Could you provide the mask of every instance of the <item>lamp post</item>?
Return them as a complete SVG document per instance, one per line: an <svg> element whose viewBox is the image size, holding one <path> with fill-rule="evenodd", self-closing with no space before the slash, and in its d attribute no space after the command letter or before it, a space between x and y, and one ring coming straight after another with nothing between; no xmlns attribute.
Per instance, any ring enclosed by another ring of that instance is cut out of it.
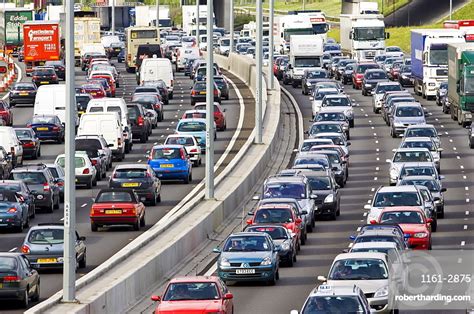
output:
<svg viewBox="0 0 474 314"><path fill-rule="evenodd" d="M257 0L256 9L257 35L256 33L256 64L257 76L255 99L256 104L255 117L255 126L256 130L255 141L256 144L262 144L262 80L263 80L262 73L262 49L263 33L262 29L263 23L263 18L262 1Z"/></svg>
<svg viewBox="0 0 474 314"><path fill-rule="evenodd" d="M215 130L214 125L214 79L213 72L214 74L213 45L213 23L214 25L213 16L213 0L207 0L207 44L206 77L206 147L205 166L206 174L205 181L206 185L205 194L205 199L214 199L214 134Z"/></svg>

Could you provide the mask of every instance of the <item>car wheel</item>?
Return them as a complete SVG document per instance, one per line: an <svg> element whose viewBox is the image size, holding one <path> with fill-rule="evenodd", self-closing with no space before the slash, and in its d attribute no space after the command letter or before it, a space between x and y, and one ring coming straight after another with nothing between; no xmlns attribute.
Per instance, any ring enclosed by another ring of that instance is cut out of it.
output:
<svg viewBox="0 0 474 314"><path fill-rule="evenodd" d="M294 259L296 255L295 254L288 260L287 265L289 267L293 267L294 265Z"/></svg>
<svg viewBox="0 0 474 314"><path fill-rule="evenodd" d="M108 169L105 169L102 173L101 179L102 177L103 179L106 178L106 170Z"/></svg>
<svg viewBox="0 0 474 314"><path fill-rule="evenodd" d="M306 235L307 234L303 233L303 229L302 231L302 234L300 240L301 245L305 245L306 243Z"/></svg>
<svg viewBox="0 0 474 314"><path fill-rule="evenodd" d="M89 189L91 189L93 185L93 182L92 177L89 182L86 184L86 188Z"/></svg>
<svg viewBox="0 0 474 314"><path fill-rule="evenodd" d="M38 279L38 282L36 286L35 292L33 296L31 298L32 301L35 302L39 301L40 297L40 282Z"/></svg>
<svg viewBox="0 0 474 314"><path fill-rule="evenodd" d="M125 153L129 153L130 151L130 146L132 146L128 143L126 143L125 148Z"/></svg>
<svg viewBox="0 0 474 314"><path fill-rule="evenodd" d="M434 220L432 224L432 232L436 232L437 230L437 220Z"/></svg>
<svg viewBox="0 0 474 314"><path fill-rule="evenodd" d="M29 287L27 286L25 290L22 302L22 307L26 309L27 308L29 307L29 292L28 294Z"/></svg>
<svg viewBox="0 0 474 314"><path fill-rule="evenodd" d="M349 127L352 128L356 125L355 124L354 120L350 120L349 123Z"/></svg>
<svg viewBox="0 0 474 314"><path fill-rule="evenodd" d="M54 209L54 200L51 200L51 204L47 207L47 211L48 213L52 213Z"/></svg>
<svg viewBox="0 0 474 314"><path fill-rule="evenodd" d="M276 273L275 273L272 279L268 281L268 285L271 285L272 286L276 284L276 279L277 281L276 277Z"/></svg>
<svg viewBox="0 0 474 314"><path fill-rule="evenodd" d="M90 224L92 233L93 232L97 232L98 230L98 225L96 223L92 222Z"/></svg>
<svg viewBox="0 0 474 314"><path fill-rule="evenodd" d="M336 216L340 216L340 206L339 204L336 214Z"/></svg>
<svg viewBox="0 0 474 314"><path fill-rule="evenodd" d="M92 181L92 186L97 186L97 176L93 178L95 179Z"/></svg>
<svg viewBox="0 0 474 314"><path fill-rule="evenodd" d="M140 220L142 219L138 218L137 219L136 221L133 225L133 230L135 231L139 231L140 229Z"/></svg>
<svg viewBox="0 0 474 314"><path fill-rule="evenodd" d="M15 231L21 233L23 232L25 223L23 222L25 221L21 220L19 225L15 228Z"/></svg>
<svg viewBox="0 0 474 314"><path fill-rule="evenodd" d="M157 202L157 198L156 194L153 194L152 198L149 203L151 207L152 206L156 206Z"/></svg>
<svg viewBox="0 0 474 314"><path fill-rule="evenodd" d="M140 220L140 227L144 227L146 226L145 213Z"/></svg>
<svg viewBox="0 0 474 314"><path fill-rule="evenodd" d="M198 167L199 165L199 160L195 160L194 162L193 160L193 166Z"/></svg>
<svg viewBox="0 0 474 314"><path fill-rule="evenodd" d="M59 209L60 207L60 202L59 198L60 197L56 198L56 201L54 205L54 209Z"/></svg>
<svg viewBox="0 0 474 314"><path fill-rule="evenodd" d="M312 223L311 223L306 226L307 232L312 232L313 230Z"/></svg>
<svg viewBox="0 0 474 314"><path fill-rule="evenodd" d="M78 267L81 268L85 268L87 263L86 260L86 252L85 250L82 258L78 263Z"/></svg>
<svg viewBox="0 0 474 314"><path fill-rule="evenodd" d="M330 216L330 220L336 220L337 218L337 212L335 209L334 211Z"/></svg>

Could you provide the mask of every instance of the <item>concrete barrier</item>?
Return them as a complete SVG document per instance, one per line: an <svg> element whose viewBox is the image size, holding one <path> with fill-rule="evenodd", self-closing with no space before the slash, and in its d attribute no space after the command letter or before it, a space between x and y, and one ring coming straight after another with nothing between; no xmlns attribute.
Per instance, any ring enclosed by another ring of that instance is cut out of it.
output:
<svg viewBox="0 0 474 314"><path fill-rule="evenodd" d="M122 313L144 296L148 294L157 283L166 281L168 277L185 258L196 252L203 243L208 240L208 236L217 230L233 212L241 208L241 203L269 164L275 152L279 138L280 98L280 88L277 82L274 90L268 92L268 105L264 119L263 144L253 145L255 130L237 155L216 179L215 200L203 200L203 192L199 193L194 199L171 215L167 216L101 265L83 277L76 281L78 303L61 303L62 291L57 293L47 300L26 311L26 313ZM256 72L252 61L243 59L239 56L232 56L227 60L216 58L220 65L242 78L253 90ZM267 93L263 93L266 99Z"/></svg>

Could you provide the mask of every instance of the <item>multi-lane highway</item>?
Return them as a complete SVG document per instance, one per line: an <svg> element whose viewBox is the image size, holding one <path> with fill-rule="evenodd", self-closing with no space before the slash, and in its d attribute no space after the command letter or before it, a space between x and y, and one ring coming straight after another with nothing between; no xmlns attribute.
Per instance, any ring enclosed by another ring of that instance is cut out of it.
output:
<svg viewBox="0 0 474 314"><path fill-rule="evenodd" d="M89 212L93 199L100 189L108 186L108 179L100 180L96 188L90 190L79 188L77 192L76 204L77 216L77 231L82 236L86 236L87 254L87 268L78 270L77 277L80 277L99 265L153 225L174 206L180 202L204 178L204 164L198 168L193 168L193 180L191 184L173 183L164 182L162 189L162 201L155 207L147 206L147 216L146 227L140 231L133 231L127 228L109 228L108 230L92 233L90 229ZM226 110L227 124L227 131L218 132L215 147L215 161L219 159L226 150L235 133L239 134L230 150L226 159L219 167L224 167L235 154L241 144L245 141L253 127L253 116L248 117L248 111L241 117L240 102L245 102L251 114L252 108L251 96L247 88L233 77L229 75L242 95L243 99L238 98L232 87L229 101L223 101L223 106ZM163 143L168 134L173 134L177 122L185 110L191 109L189 93L193 82L181 73L176 73L175 90L175 97L164 109L165 121L160 122L147 143L142 144L135 140L132 152L128 154L122 163L145 163L147 159L146 153L154 143ZM62 272L41 272L41 301L62 289ZM117 97L124 97L128 102L136 86L135 74L127 74L122 63L116 63L116 68L120 71L123 80L117 93ZM0 251L18 251L22 244L27 231L21 233L9 233L5 232L1 234ZM64 145L42 143L42 157L36 161L25 161L25 163L53 163L57 155L64 152ZM23 127L33 114L33 106L18 105L13 109L14 115L14 126ZM60 209L51 214L39 213L30 225L34 226L40 223L61 223L63 218L63 204ZM76 68L76 86L85 82L85 73ZM2 302L0 310L13 310L16 306L15 302L6 303ZM238 128L239 119L243 119L241 127ZM31 80L25 76L22 80Z"/></svg>
<svg viewBox="0 0 474 314"><path fill-rule="evenodd" d="M317 221L315 232L308 234L308 240L299 253L297 262L293 268L280 268L280 279L275 286L265 286L259 283L250 284L246 283L230 285L230 290L234 293L235 313L288 313L293 309L300 309L310 291L318 285L317 276L327 274L334 257L350 244L349 236L356 234L359 226L365 224L367 211L363 209L364 205L371 201L375 190L381 185L388 185L389 175L389 164L385 162L392 157L392 149L398 147L400 140L391 138L387 127L380 115L373 113L371 98L362 96L359 90L355 90L347 84L345 90L355 102L355 128L351 130L350 162L349 179L346 186L341 191L341 216L335 221ZM427 122L435 125L441 135L443 150L441 165L441 171L445 178L442 185L449 190L445 193L446 207L445 218L439 220L438 231L433 234L433 250L446 249L474 249L473 214L474 208L471 201L474 195L474 151L468 148L466 131L444 114L433 102L418 98L429 111ZM305 129L309 128L311 115L311 105L308 97L301 94L301 89L285 86L296 99L304 117Z"/></svg>

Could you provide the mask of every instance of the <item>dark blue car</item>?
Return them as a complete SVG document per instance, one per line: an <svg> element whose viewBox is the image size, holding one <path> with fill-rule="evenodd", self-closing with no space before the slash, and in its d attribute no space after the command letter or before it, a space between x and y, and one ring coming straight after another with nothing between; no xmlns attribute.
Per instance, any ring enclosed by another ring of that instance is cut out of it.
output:
<svg viewBox="0 0 474 314"><path fill-rule="evenodd" d="M188 184L192 179L192 165L190 158L183 145L156 145L151 150L148 163L154 171L160 180L181 180Z"/></svg>
<svg viewBox="0 0 474 314"><path fill-rule="evenodd" d="M50 140L55 141L58 143L63 143L65 134L64 126L56 115L36 115L27 123L27 127L32 128L35 132L36 136L41 140Z"/></svg>
<svg viewBox="0 0 474 314"><path fill-rule="evenodd" d="M29 217L28 206L23 206L20 199L20 195L12 191L4 190L0 192L0 228L11 228L18 232L22 232L24 227L29 227Z"/></svg>

